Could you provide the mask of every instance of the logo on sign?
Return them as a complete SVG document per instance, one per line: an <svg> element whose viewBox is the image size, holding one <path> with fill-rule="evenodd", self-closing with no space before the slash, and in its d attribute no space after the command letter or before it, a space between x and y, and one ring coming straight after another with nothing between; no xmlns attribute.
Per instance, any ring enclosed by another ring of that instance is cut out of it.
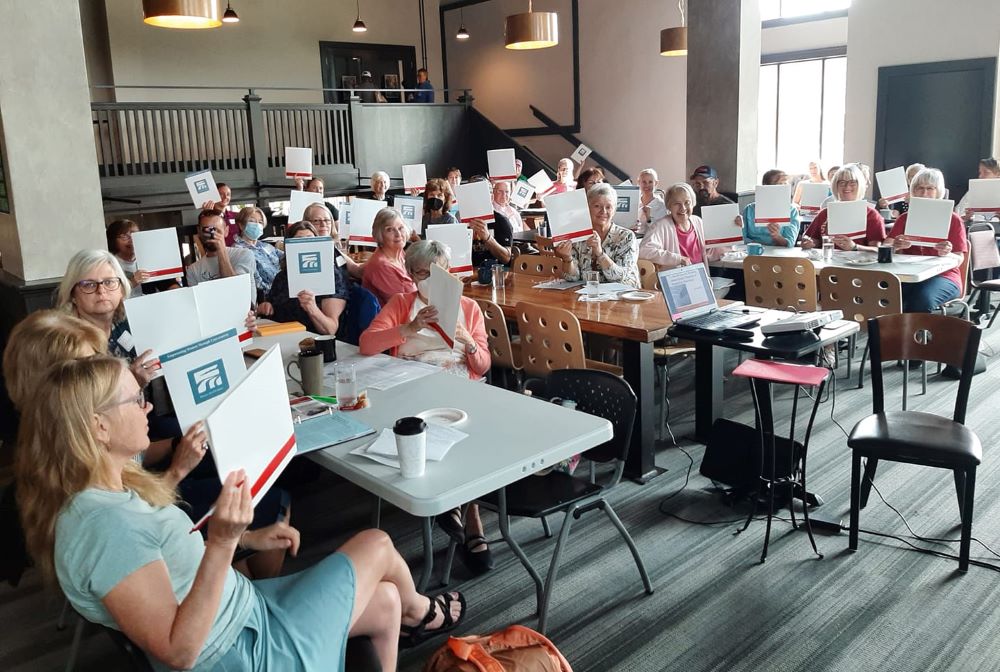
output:
<svg viewBox="0 0 1000 672"><path fill-rule="evenodd" d="M526 198L529 194L529 188L521 186L518 190L518 196L522 198Z"/></svg>
<svg viewBox="0 0 1000 672"><path fill-rule="evenodd" d="M321 269L321 265L320 252L316 251L308 252L300 253L298 258L299 264L299 273L318 273Z"/></svg>
<svg viewBox="0 0 1000 672"><path fill-rule="evenodd" d="M196 405L225 393L229 388L228 380L225 371L222 360L219 359L191 370L187 374L194 401Z"/></svg>
<svg viewBox="0 0 1000 672"><path fill-rule="evenodd" d="M194 186L197 193L206 193L209 191L209 187L207 179L199 179L194 182Z"/></svg>
<svg viewBox="0 0 1000 672"><path fill-rule="evenodd" d="M412 205L401 205L401 210L402 218L411 220L415 219L415 207Z"/></svg>
<svg viewBox="0 0 1000 672"><path fill-rule="evenodd" d="M351 222L351 210L347 209L343 211L345 225L349 226Z"/></svg>
<svg viewBox="0 0 1000 672"><path fill-rule="evenodd" d="M619 197L617 200L617 204L616 211L620 213L623 212L627 213L630 209L630 198L626 197Z"/></svg>

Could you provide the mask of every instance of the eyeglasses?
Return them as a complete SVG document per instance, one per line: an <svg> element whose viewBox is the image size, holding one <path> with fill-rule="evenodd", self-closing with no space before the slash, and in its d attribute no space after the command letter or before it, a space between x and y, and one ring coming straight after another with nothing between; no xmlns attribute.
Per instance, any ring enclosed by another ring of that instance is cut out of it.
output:
<svg viewBox="0 0 1000 672"><path fill-rule="evenodd" d="M313 224L332 224L333 219L329 218L316 218L307 220L305 220Z"/></svg>
<svg viewBox="0 0 1000 672"><path fill-rule="evenodd" d="M144 410L147 406L147 402L144 395L144 390L140 389L136 395L113 403L103 408L102 410L108 410L115 407L132 403L136 404L139 408Z"/></svg>
<svg viewBox="0 0 1000 672"><path fill-rule="evenodd" d="M858 182L855 180L848 181L844 180L841 180L836 183L837 188L842 188L851 187L855 188L858 186Z"/></svg>
<svg viewBox="0 0 1000 672"><path fill-rule="evenodd" d="M107 292L113 292L121 288L121 280L116 277L111 278L106 278L102 280L97 280L87 279L79 281L76 285L84 294L92 294L96 292L99 286L103 286Z"/></svg>
<svg viewBox="0 0 1000 672"><path fill-rule="evenodd" d="M132 239L132 233L130 232L127 232L123 233L117 234L116 238L119 240L128 240Z"/></svg>
<svg viewBox="0 0 1000 672"><path fill-rule="evenodd" d="M411 273L411 278L414 280L423 280L429 278L431 274L430 267L425 270L416 270Z"/></svg>

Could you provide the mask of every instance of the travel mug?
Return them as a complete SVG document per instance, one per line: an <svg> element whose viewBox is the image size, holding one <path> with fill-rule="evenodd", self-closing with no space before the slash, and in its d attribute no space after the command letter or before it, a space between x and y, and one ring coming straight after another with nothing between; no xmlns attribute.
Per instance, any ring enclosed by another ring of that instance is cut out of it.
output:
<svg viewBox="0 0 1000 672"><path fill-rule="evenodd" d="M419 417L404 417L395 422L393 430L394 431L401 474L403 478L414 478L422 476L425 470L426 456L426 423Z"/></svg>
<svg viewBox="0 0 1000 672"><path fill-rule="evenodd" d="M893 259L893 249L892 245L880 245L878 248L878 258L877 256L878 263L892 263Z"/></svg>
<svg viewBox="0 0 1000 672"><path fill-rule="evenodd" d="M336 336L323 335L325 336L316 336L314 340L316 348L322 352L323 356L323 362L328 363L336 361L337 357L336 352Z"/></svg>

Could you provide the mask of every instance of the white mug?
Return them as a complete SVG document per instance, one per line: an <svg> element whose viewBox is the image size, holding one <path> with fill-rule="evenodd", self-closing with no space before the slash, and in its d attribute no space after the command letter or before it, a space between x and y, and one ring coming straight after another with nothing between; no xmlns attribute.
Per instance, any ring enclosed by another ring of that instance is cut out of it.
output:
<svg viewBox="0 0 1000 672"><path fill-rule="evenodd" d="M424 475L426 460L426 424L422 419L415 417L405 417L396 421L394 425L394 432L401 474L403 478L415 478Z"/></svg>

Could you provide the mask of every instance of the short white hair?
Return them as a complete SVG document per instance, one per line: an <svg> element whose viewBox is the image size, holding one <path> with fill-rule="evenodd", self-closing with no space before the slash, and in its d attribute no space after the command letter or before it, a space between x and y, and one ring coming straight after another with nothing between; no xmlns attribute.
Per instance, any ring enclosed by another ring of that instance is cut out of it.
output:
<svg viewBox="0 0 1000 672"><path fill-rule="evenodd" d="M612 202L616 202L617 198L617 193L613 187L609 184L604 182L600 182L591 186L586 193L588 203L602 197L606 197L612 200Z"/></svg>
<svg viewBox="0 0 1000 672"><path fill-rule="evenodd" d="M450 266L450 249L442 242L434 240L421 240L410 245L405 251L405 267L408 274L412 276L413 272L417 266L436 264L446 269ZM444 264L440 264L443 259Z"/></svg>
<svg viewBox="0 0 1000 672"><path fill-rule="evenodd" d="M690 202L694 205L697 201L697 197L691 185L686 182L679 182L672 185L666 190L664 199L665 203L669 203L674 194L678 192L683 192Z"/></svg>
<svg viewBox="0 0 1000 672"><path fill-rule="evenodd" d="M375 182L377 178L381 177L385 181L387 186L391 185L391 180L388 174L384 171L375 171L371 176L370 180L371 184Z"/></svg>
<svg viewBox="0 0 1000 672"><path fill-rule="evenodd" d="M933 168L925 167L918 171L909 184L911 196L917 187L928 185L933 186L937 192L936 198L940 199L944 198L945 190L945 183L943 174L939 169Z"/></svg>
<svg viewBox="0 0 1000 672"><path fill-rule="evenodd" d="M98 249L90 249L77 252L68 263L66 271L57 291L57 308L75 315L75 307L72 300L73 290L80 281L87 278L90 273L99 266L106 263L110 265L113 273L121 282L121 292L122 300L116 308L114 318L116 322L124 317L124 297L132 289L129 281L116 257L110 251Z"/></svg>
<svg viewBox="0 0 1000 672"><path fill-rule="evenodd" d="M834 196L838 201L837 190L837 183L842 180L852 181L856 181L858 185L857 191L859 200L862 199L868 185L866 178L859 164L854 163L845 165L838 169L834 175L831 184Z"/></svg>

